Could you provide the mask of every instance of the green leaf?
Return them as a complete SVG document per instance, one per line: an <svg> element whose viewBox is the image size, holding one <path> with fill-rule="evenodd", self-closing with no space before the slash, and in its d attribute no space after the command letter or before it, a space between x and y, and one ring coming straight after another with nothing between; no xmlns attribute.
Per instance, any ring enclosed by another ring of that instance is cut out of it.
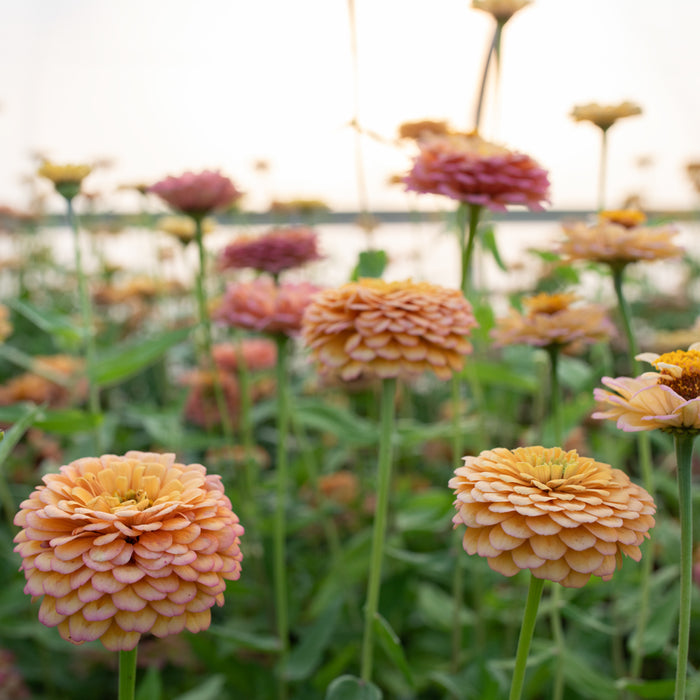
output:
<svg viewBox="0 0 700 700"><path fill-rule="evenodd" d="M245 648L257 651L266 652L275 652L279 651L280 646L278 638L274 636L249 632L233 626L229 627L215 626L211 626L208 631L211 634L236 643Z"/></svg>
<svg viewBox="0 0 700 700"><path fill-rule="evenodd" d="M487 385L501 387L524 393L535 393L541 386L540 382L538 377L530 374L526 374L510 369L503 363L492 362L483 360L467 361L471 363L474 372L482 385Z"/></svg>
<svg viewBox="0 0 700 700"><path fill-rule="evenodd" d="M221 674L216 674L205 681L195 688L183 694L177 696L174 700L220 700L225 683L225 676Z"/></svg>
<svg viewBox="0 0 700 700"><path fill-rule="evenodd" d="M344 675L335 679L329 686L325 696L325 700L382 700L383 695L380 689L372 683L350 675Z"/></svg>
<svg viewBox="0 0 700 700"><path fill-rule="evenodd" d="M630 691L637 697L647 699L656 699L661 700L673 697L675 689L675 679L647 681L641 681L625 679L620 679L617 683L618 688Z"/></svg>
<svg viewBox="0 0 700 700"><path fill-rule="evenodd" d="M566 647L563 659L556 659L554 663L563 663L566 682L574 687L581 696L593 700L617 700L618 694L615 681L599 672L587 659Z"/></svg>
<svg viewBox="0 0 700 700"><path fill-rule="evenodd" d="M664 596L655 597L652 611L641 641L642 645L642 653L647 656L663 650L670 642L672 636L676 630L678 617L679 599L678 588L674 586L671 592ZM635 647L637 640L637 635L633 634L629 641L630 649Z"/></svg>
<svg viewBox="0 0 700 700"><path fill-rule="evenodd" d="M0 465L2 465L12 450L22 437L26 431L32 424L36 423L37 418L43 410L43 406L29 405L25 405L18 407L22 413L13 421L8 421L14 423L12 427L7 432L1 433L0 452Z"/></svg>
<svg viewBox="0 0 700 700"><path fill-rule="evenodd" d="M157 667L151 666L147 670L145 675L139 684L135 694L135 700L160 700L162 696L162 685L160 677L160 673Z"/></svg>
<svg viewBox="0 0 700 700"><path fill-rule="evenodd" d="M390 624L381 614L377 613L374 619L374 630L380 645L401 672L411 687L415 687L415 683L400 640Z"/></svg>
<svg viewBox="0 0 700 700"><path fill-rule="evenodd" d="M172 347L186 339L191 333L192 327L170 330L142 341L125 343L112 348L108 351L102 353L98 360L92 368L91 375L92 380L100 386L107 386L116 384L148 367L153 364Z"/></svg>
<svg viewBox="0 0 700 700"><path fill-rule="evenodd" d="M330 433L340 438L346 443L357 445L375 445L378 438L378 431L377 426L366 420L341 407L332 405L316 399L294 399L292 408L296 420L306 427L313 428L323 433Z"/></svg>
<svg viewBox="0 0 700 700"><path fill-rule="evenodd" d="M380 278L384 271L388 262L388 256L384 250L366 250L360 252L358 262L351 275L351 281L356 281L361 278Z"/></svg>
<svg viewBox="0 0 700 700"><path fill-rule="evenodd" d="M44 430L65 434L89 431L99 424L100 418L89 414L78 409L49 410L39 406L24 403L0 407L0 422L14 423L20 420L26 411L26 406L37 408L32 424Z"/></svg>
<svg viewBox="0 0 700 700"><path fill-rule="evenodd" d="M65 346L75 346L79 345L83 337L82 329L77 326L71 317L61 313L38 308L18 299L11 299L6 302L12 309L26 318L40 329L55 338Z"/></svg>
<svg viewBox="0 0 700 700"><path fill-rule="evenodd" d="M489 226L481 232L481 241L484 249L490 252L495 262L502 271L507 272L508 268L503 261L498 250L494 227Z"/></svg>
<svg viewBox="0 0 700 700"><path fill-rule="evenodd" d="M336 599L331 606L321 614L315 623L302 633L300 643L294 647L283 670L284 677L291 681L298 681L309 677L321 663L323 653L327 646L337 625L342 599Z"/></svg>

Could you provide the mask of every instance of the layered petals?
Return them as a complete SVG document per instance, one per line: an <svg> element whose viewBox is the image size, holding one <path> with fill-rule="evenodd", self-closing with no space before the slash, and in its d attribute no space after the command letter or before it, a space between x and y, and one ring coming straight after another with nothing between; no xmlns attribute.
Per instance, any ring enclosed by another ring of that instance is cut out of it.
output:
<svg viewBox="0 0 700 700"><path fill-rule="evenodd" d="M188 172L176 177L167 177L150 187L149 191L157 195L173 208L183 213L191 216L200 217L212 212L232 206L242 195L229 178L216 171L205 170L199 173Z"/></svg>

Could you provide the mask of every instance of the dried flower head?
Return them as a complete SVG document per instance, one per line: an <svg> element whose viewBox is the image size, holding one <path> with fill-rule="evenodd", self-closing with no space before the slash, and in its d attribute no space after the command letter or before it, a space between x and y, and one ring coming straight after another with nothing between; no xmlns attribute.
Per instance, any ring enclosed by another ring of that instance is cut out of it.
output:
<svg viewBox="0 0 700 700"><path fill-rule="evenodd" d="M216 171L205 170L199 173L187 172L177 177L168 177L150 187L148 191L156 194L173 208L185 214L195 217L201 217L214 211L227 208L233 205L242 195L229 178Z"/></svg>
<svg viewBox="0 0 700 700"><path fill-rule="evenodd" d="M499 24L504 24L517 12L526 6L531 4L532 0L472 0L472 6L473 8L487 12L493 16Z"/></svg>
<svg viewBox="0 0 700 700"><path fill-rule="evenodd" d="M14 521L22 529L15 538L26 579L25 594L43 598L39 611L39 621L48 626L57 626L62 638L77 644L98 639L110 650L133 650L143 633L162 637L186 630L197 633L210 625L210 608L215 604L222 605L226 581L239 579L242 557L238 541L243 532L218 475L208 474L203 465L176 463L174 455L132 451L123 456L108 455L80 459L61 467L60 472L42 477L44 482L21 505Z"/></svg>
<svg viewBox="0 0 700 700"><path fill-rule="evenodd" d="M50 180L54 185L56 191L67 199L71 199L79 193L83 179L91 173L92 167L86 164L57 164L45 159L37 172L38 175Z"/></svg>
<svg viewBox="0 0 700 700"><path fill-rule="evenodd" d="M504 346L520 344L546 348L556 348L567 354L577 354L583 352L586 346L610 338L614 333L614 327L607 317L604 308L593 304L573 305L578 299L577 295L569 293L551 294L543 293L523 300L527 312L522 314L512 309L509 315L498 320L491 334L497 345Z"/></svg>
<svg viewBox="0 0 700 700"><path fill-rule="evenodd" d="M185 216L164 216L159 219L156 225L158 229L176 238L185 246L194 239L196 235L196 225L192 218ZM211 218L205 218L202 222L202 230L203 234L207 234L214 230L216 226L216 221Z"/></svg>
<svg viewBox="0 0 700 700"><path fill-rule="evenodd" d="M651 261L681 257L684 252L683 248L674 243L673 238L680 232L675 225L644 226L645 216L637 210L601 211L597 223L591 225L581 222L562 225L565 240L559 245L559 251L572 260L580 259L603 263L618 267L640 261Z"/></svg>
<svg viewBox="0 0 700 700"><path fill-rule="evenodd" d="M549 182L547 172L528 156L491 143L473 134L455 134L427 137L418 143L420 151L414 161L412 169L403 179L407 190L441 195L474 205L482 205L493 211L505 211L508 205L522 205L532 210L542 210L549 197Z"/></svg>
<svg viewBox="0 0 700 700"><path fill-rule="evenodd" d="M615 420L619 429L632 432L658 429L673 433L700 432L700 343L695 343L686 350L677 350L659 355L652 353L643 353L637 356L638 360L651 363L656 371L647 372L633 378L623 376L615 378L603 377L601 382L613 391L595 388L594 395L600 406L600 410L593 414L593 418Z"/></svg>
<svg viewBox="0 0 700 700"><path fill-rule="evenodd" d="M320 291L319 287L310 283L284 283L276 286L270 278L258 278L252 281L232 283L228 287L224 296L214 311L214 317L217 321L232 326L272 334L296 335L301 329L302 317L313 296Z"/></svg>
<svg viewBox="0 0 700 700"><path fill-rule="evenodd" d="M250 268L276 275L286 270L302 266L321 257L318 251L318 236L314 230L306 226L275 227L264 234L256 237L246 236L240 237L224 248L220 256L219 265L221 269L232 269Z"/></svg>
<svg viewBox="0 0 700 700"><path fill-rule="evenodd" d="M608 581L622 562L623 553L638 562L642 556L639 546L655 523L653 515L656 509L652 497L623 472L572 451L534 446L511 450L499 448L464 458L464 466L458 467L448 486L455 491L457 513L453 519L455 526L466 524L463 545L466 552L486 557L490 568L509 577L524 569L529 569L534 577L558 582L567 587L582 587L593 574Z"/></svg>
<svg viewBox="0 0 700 700"><path fill-rule="evenodd" d="M570 115L576 122L585 121L589 121L604 131L606 131L617 121L623 118L639 115L642 113L642 108L628 100L616 105L601 105L597 103L588 103L574 107Z"/></svg>
<svg viewBox="0 0 700 700"><path fill-rule="evenodd" d="M439 378L448 379L463 366L464 356L472 350L466 336L476 324L471 306L459 291L427 283L414 283L410 281L386 282L380 279L368 278L319 293L304 315L303 339L323 371L337 373L343 380L351 380L361 376L392 377L416 375L432 369Z"/></svg>
<svg viewBox="0 0 700 700"><path fill-rule="evenodd" d="M242 358L244 367L250 371L258 371L272 368L276 365L277 353L277 346L272 340L265 338L247 338L238 343L220 343L213 346L212 352L215 363L223 371L235 373L239 370Z"/></svg>

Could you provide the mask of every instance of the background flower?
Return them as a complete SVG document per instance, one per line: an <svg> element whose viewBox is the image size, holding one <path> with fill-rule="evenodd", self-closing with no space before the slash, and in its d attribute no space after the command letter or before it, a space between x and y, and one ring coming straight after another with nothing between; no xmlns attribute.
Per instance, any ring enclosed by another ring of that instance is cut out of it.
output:
<svg viewBox="0 0 700 700"><path fill-rule="evenodd" d="M611 127L614 123L620 119L642 114L642 108L628 100L616 105L603 105L593 102L580 105L574 107L571 113L571 117L576 121L589 121L600 128L605 131Z"/></svg>
<svg viewBox="0 0 700 700"><path fill-rule="evenodd" d="M25 594L43 598L38 619L47 626L57 626L62 638L77 644L98 639L111 651L134 649L143 633L163 637L184 630L198 632L210 626L210 609L214 604L223 605L226 582L240 577L242 555L238 543L243 531L225 493L219 476L208 474L202 465L175 463L175 455L132 451L123 456L108 455L77 460L60 468L60 473L43 476L43 483L23 502L14 522L23 529L14 537L26 579Z"/></svg>
<svg viewBox="0 0 700 700"><path fill-rule="evenodd" d="M638 562L642 556L639 546L655 522L653 516L656 510L652 497L642 488L632 482L624 472L569 451L536 446L511 449L499 448L464 458L464 466L457 468L448 486L455 490L457 514L452 518L456 526L463 524L467 526L463 541L465 552L486 557L490 568L510 577L524 569L529 569L536 578L552 580L568 587L582 587L593 574L609 581L617 567L621 566L623 553Z"/></svg>
<svg viewBox="0 0 700 700"><path fill-rule="evenodd" d="M241 356L245 367L248 371L255 371L273 368L276 364L277 352L277 346L272 340L265 338L247 338L237 343L221 343L214 345L213 350L214 361L220 369L229 372L235 372L239 370L240 361Z"/></svg>
<svg viewBox="0 0 700 700"><path fill-rule="evenodd" d="M216 171L205 170L199 173L187 172L177 177L170 176L150 187L149 191L158 195L173 208L186 214L199 217L209 213L215 210L227 208L234 204L242 195L229 178L222 175Z"/></svg>
<svg viewBox="0 0 700 700"><path fill-rule="evenodd" d="M427 283L414 283L410 281L392 282L368 278L317 294L303 318L303 340L323 370L337 373L346 381L363 375L385 378L419 374L432 369L439 378L446 379L462 367L464 356L472 350L466 336L477 324L470 305L459 291Z"/></svg>

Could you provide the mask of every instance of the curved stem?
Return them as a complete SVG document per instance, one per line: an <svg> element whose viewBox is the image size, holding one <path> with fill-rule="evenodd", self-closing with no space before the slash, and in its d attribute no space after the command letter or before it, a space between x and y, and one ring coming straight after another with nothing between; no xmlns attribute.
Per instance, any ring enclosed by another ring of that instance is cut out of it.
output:
<svg viewBox="0 0 700 700"><path fill-rule="evenodd" d="M377 496L374 523L365 615L361 662L361 677L363 681L371 682L373 658L373 634L375 619L377 615L381 581L381 571L386 530L392 461L392 440L394 424L394 405L397 381L393 378L382 379L382 391L380 409L381 414Z"/></svg>
<svg viewBox="0 0 700 700"><path fill-rule="evenodd" d="M539 579L531 575L528 592L527 600L522 622L517 649L515 666L508 700L520 700L522 692L529 650L534 631L540 599L544 585L544 579Z"/></svg>
<svg viewBox="0 0 700 700"><path fill-rule="evenodd" d="M486 86L492 57L495 53L500 42L500 38L503 26L500 22L497 22L492 39L487 52L484 64L477 103L474 118L474 130L478 130L480 125Z"/></svg>
<svg viewBox="0 0 700 700"><path fill-rule="evenodd" d="M119 651L119 670L118 693L118 700L133 700L135 696L136 666L138 646L131 651Z"/></svg>
<svg viewBox="0 0 700 700"><path fill-rule="evenodd" d="M471 262L482 206L478 205L461 203L457 211L458 231L458 235L460 240L461 256L461 280L460 287L465 297L467 297L470 291L470 285ZM469 213L468 226L468 233L467 231L466 212L467 208Z"/></svg>
<svg viewBox="0 0 700 700"><path fill-rule="evenodd" d="M99 387L92 375L96 359L95 333L92 306L85 273L83 268L79 229L76 215L74 211L72 197L66 197L68 221L74 237L75 263L84 336L85 359L88 377L88 394L89 410L92 418L96 421L95 434L95 446L97 455L102 453L102 434L98 420L101 411L100 406Z"/></svg>
<svg viewBox="0 0 700 700"><path fill-rule="evenodd" d="M692 457L694 434L681 434L675 435L675 446L678 476L679 510L681 530L680 557L680 595L678 645L675 691L674 700L684 700L687 675L691 607L693 554L692 529Z"/></svg>
<svg viewBox="0 0 700 700"><path fill-rule="evenodd" d="M289 649L289 632L286 563L286 505L288 488L287 443L289 428L289 415L287 361L288 337L279 333L276 337L277 347L276 379L277 391L277 438L276 461L276 500L274 518L274 545L273 562L277 631L280 642L280 657L278 683L278 698L282 700L288 696L284 675Z"/></svg>
<svg viewBox="0 0 700 700"><path fill-rule="evenodd" d="M635 375L639 366L635 357L638 353L638 345L633 331L631 319L631 313L623 291L624 276L625 266L612 265L611 268L614 288L622 321L628 348L628 353L630 364L630 370Z"/></svg>

